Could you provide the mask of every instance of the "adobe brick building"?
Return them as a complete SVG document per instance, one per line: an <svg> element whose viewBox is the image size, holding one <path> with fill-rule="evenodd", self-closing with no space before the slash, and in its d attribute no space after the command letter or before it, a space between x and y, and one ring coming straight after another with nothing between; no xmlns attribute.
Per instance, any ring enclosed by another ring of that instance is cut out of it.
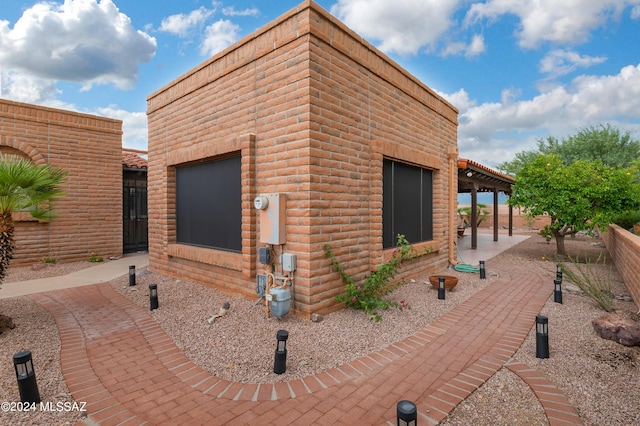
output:
<svg viewBox="0 0 640 426"><path fill-rule="evenodd" d="M329 243L343 266L358 281L392 255L396 234L403 233L417 248L431 247L434 251L404 266L403 276L444 268L455 254L453 248L457 174L457 109L313 2L307 1L148 96L149 150L149 266L155 271L217 287L223 291L256 300L256 275L265 270L258 258L259 247L270 247L277 260L282 252L297 256L297 269L293 273L295 314L325 313L340 308L334 298L344 287L322 250ZM280 203L286 207L275 243L265 244L263 236L275 230L261 225L263 214L254 208L254 198L264 194L281 194Z"/></svg>
<svg viewBox="0 0 640 426"><path fill-rule="evenodd" d="M50 164L68 171L65 187L66 195L55 203L59 217L51 222L39 221L26 212L14 212L16 248L12 266L38 263L45 257L54 257L59 261L86 260L92 252L104 257L122 255L122 122L118 120L0 99L0 152L29 158L36 164Z"/></svg>

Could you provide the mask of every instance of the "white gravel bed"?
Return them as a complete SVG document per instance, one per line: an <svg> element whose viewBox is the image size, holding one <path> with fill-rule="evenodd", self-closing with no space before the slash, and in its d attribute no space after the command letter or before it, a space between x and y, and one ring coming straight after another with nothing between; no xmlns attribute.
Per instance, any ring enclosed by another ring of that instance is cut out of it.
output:
<svg viewBox="0 0 640 426"><path fill-rule="evenodd" d="M7 283L58 276L64 275L94 266L100 263L94 263L87 261L78 261L80 262L60 263L53 264L49 263L37 263L30 266L14 267L10 267L3 282Z"/></svg>
<svg viewBox="0 0 640 426"><path fill-rule="evenodd" d="M281 318L267 317L264 302L256 306L254 302L238 297L230 297L214 289L198 284L177 281L154 273L138 276L135 290L128 286L128 277L113 281L114 288L138 305L149 309L148 284L158 284L159 309L150 313L174 340L176 344L191 360L213 374L225 379L247 383L271 383L299 378L331 369L408 337L435 320L495 279L490 273L487 280L480 280L477 274L467 274L448 270L445 274L459 276L460 282L453 291L447 292L445 300L437 300L437 293L428 282L428 276L413 279L394 291L390 298L399 302L403 300L410 305L410 309L392 309L382 312L383 320L378 323L373 322L361 311L347 309L329 314L319 323L291 315ZM286 373L279 375L273 373L276 333L280 328L289 332ZM218 311L224 302L229 302L231 307L227 315L210 325L207 320Z"/></svg>
<svg viewBox="0 0 640 426"><path fill-rule="evenodd" d="M67 410L62 404L61 411L57 411L57 404L74 403L73 399L64 380L60 365L60 337L55 321L48 311L27 297L14 297L16 298L0 299L0 313L12 317L16 328L0 335L0 403L10 403L8 412L3 404L3 409L0 413L0 425L15 426L50 425L73 425L84 417L83 412ZM34 407L27 407L29 411L19 411L23 408L16 403L20 401L19 390L13 363L13 355L24 350L31 351L39 394L43 403L51 403L56 407L56 411L41 410L39 403Z"/></svg>

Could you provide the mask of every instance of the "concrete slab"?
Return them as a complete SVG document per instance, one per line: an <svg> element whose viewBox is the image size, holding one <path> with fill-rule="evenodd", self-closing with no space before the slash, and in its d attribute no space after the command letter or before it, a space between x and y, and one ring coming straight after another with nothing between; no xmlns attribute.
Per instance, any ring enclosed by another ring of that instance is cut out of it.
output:
<svg viewBox="0 0 640 426"><path fill-rule="evenodd" d="M3 284L0 290L0 299L21 296L29 294L44 292L105 282L109 281L129 273L129 265L134 265L139 268L148 266L148 253L137 253L126 255L119 259L107 261L103 263L98 263L94 266L62 276L44 278Z"/></svg>
<svg viewBox="0 0 640 426"><path fill-rule="evenodd" d="M474 266L478 266L480 260L488 260L507 250L517 244L529 238L531 235L515 235L509 236L507 232L498 234L498 241L493 241L493 230L478 230L477 241L477 249L471 249L471 238L470 229L463 237L459 237L457 241L458 253L458 260L463 263Z"/></svg>

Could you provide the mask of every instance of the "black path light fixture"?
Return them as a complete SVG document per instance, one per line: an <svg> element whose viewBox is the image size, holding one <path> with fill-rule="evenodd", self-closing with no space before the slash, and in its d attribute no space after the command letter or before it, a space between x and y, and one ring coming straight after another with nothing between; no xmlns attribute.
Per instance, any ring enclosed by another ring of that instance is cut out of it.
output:
<svg viewBox="0 0 640 426"><path fill-rule="evenodd" d="M397 426L417 426L417 408L415 404L411 401L403 400L397 403Z"/></svg>
<svg viewBox="0 0 640 426"><path fill-rule="evenodd" d="M480 278L482 279L486 279L486 275L485 262L484 260L480 260L479 263L479 268Z"/></svg>
<svg viewBox="0 0 640 426"><path fill-rule="evenodd" d="M548 317L541 315L536 315L536 357L540 359L549 358L549 350L548 321Z"/></svg>
<svg viewBox="0 0 640 426"><path fill-rule="evenodd" d="M274 374L283 374L286 369L286 357L287 353L286 344L288 337L288 332L285 330L278 330L276 334L277 342L275 354L274 369Z"/></svg>
<svg viewBox="0 0 640 426"><path fill-rule="evenodd" d="M14 354L13 359L14 366L18 385L21 402L38 403L41 401L39 391L37 385L36 378L33 366L32 355L29 349L21 352Z"/></svg>
<svg viewBox="0 0 640 426"><path fill-rule="evenodd" d="M150 308L151 311L157 309L158 309L159 305L158 300L157 284L150 284L149 287Z"/></svg>
<svg viewBox="0 0 640 426"><path fill-rule="evenodd" d="M562 304L563 303L562 294L562 279L560 279L556 278L555 280L554 278L554 302Z"/></svg>
<svg viewBox="0 0 640 426"><path fill-rule="evenodd" d="M136 284L136 276L135 265L130 265L129 268L129 286L135 286Z"/></svg>
<svg viewBox="0 0 640 426"><path fill-rule="evenodd" d="M439 276L438 279L438 299L440 300L444 300L445 298L445 277Z"/></svg>

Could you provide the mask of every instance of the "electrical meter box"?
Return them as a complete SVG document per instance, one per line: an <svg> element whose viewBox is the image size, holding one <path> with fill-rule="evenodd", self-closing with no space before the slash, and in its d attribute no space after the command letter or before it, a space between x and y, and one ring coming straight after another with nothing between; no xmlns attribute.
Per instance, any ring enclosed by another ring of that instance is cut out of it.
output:
<svg viewBox="0 0 640 426"><path fill-rule="evenodd" d="M270 257L270 253L269 249L265 247L261 247L260 249L259 247L259 259L260 263L266 265L271 263Z"/></svg>
<svg viewBox="0 0 640 426"><path fill-rule="evenodd" d="M259 274L255 277L257 277L256 282L256 293L264 297L265 295L267 280L267 276L264 274Z"/></svg>
<svg viewBox="0 0 640 426"><path fill-rule="evenodd" d="M291 300L290 291L287 289L277 288L273 288L269 290L270 300L270 310L272 315L276 317L281 317L289 313Z"/></svg>
<svg viewBox="0 0 640 426"><path fill-rule="evenodd" d="M282 254L281 258L282 268L285 271L290 272L294 272L296 269L296 255L292 254L284 253L286 254Z"/></svg>
<svg viewBox="0 0 640 426"><path fill-rule="evenodd" d="M276 193L274 194L259 195L254 202L255 207L259 210L260 236L260 242L262 243L278 245L285 244L286 240L285 236L286 204L286 198L285 194Z"/></svg>

